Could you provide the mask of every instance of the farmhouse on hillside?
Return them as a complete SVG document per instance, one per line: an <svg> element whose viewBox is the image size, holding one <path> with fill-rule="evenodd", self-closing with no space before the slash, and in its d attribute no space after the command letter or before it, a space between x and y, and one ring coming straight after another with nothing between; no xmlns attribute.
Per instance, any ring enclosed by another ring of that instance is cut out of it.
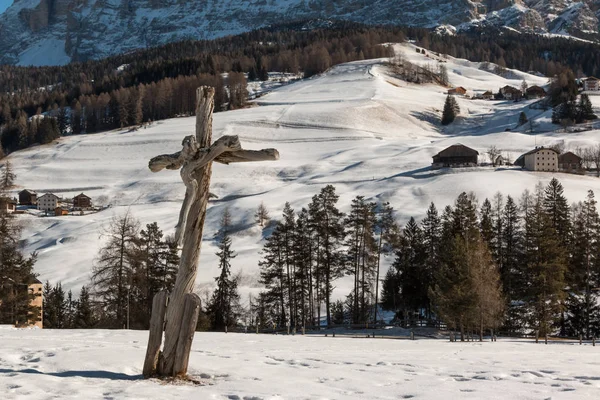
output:
<svg viewBox="0 0 600 400"><path fill-rule="evenodd" d="M485 91L481 96L482 99L486 100L490 100L494 98L494 96L492 92L490 91Z"/></svg>
<svg viewBox="0 0 600 400"><path fill-rule="evenodd" d="M19 199L19 204L22 205L31 206L35 206L37 203L37 194L36 192L25 189L18 193Z"/></svg>
<svg viewBox="0 0 600 400"><path fill-rule="evenodd" d="M9 278L0 280L0 288L10 289L11 293L16 294L20 291L27 290L30 298L29 307L38 309L37 310L35 317L30 310L27 321L15 321L15 326L20 327L35 326L39 328L43 328L43 284L39 279L35 278L27 283L18 283Z"/></svg>
<svg viewBox="0 0 600 400"><path fill-rule="evenodd" d="M504 99L511 100L517 100L521 98L523 94L520 90L514 87L507 85L499 90L500 94Z"/></svg>
<svg viewBox="0 0 600 400"><path fill-rule="evenodd" d="M464 87L457 87L448 90L448 95L459 95L463 96L466 95L467 91Z"/></svg>
<svg viewBox="0 0 600 400"><path fill-rule="evenodd" d="M17 201L13 199L11 199L7 197L0 197L0 213L13 213L16 211Z"/></svg>
<svg viewBox="0 0 600 400"><path fill-rule="evenodd" d="M583 79L583 90L586 91L600 91L600 79L599 79L595 77L587 77L589 78Z"/></svg>
<svg viewBox="0 0 600 400"><path fill-rule="evenodd" d="M535 85L534 85L527 88L525 95L527 99L534 99L543 98L547 95L546 90L539 86Z"/></svg>
<svg viewBox="0 0 600 400"><path fill-rule="evenodd" d="M571 152L567 152L558 156L558 167L560 171L571 172L578 171L582 169L582 158L575 154Z"/></svg>
<svg viewBox="0 0 600 400"><path fill-rule="evenodd" d="M37 205L38 210L49 212L54 212L58 205L59 197L51 193L47 193L38 198Z"/></svg>
<svg viewBox="0 0 600 400"><path fill-rule="evenodd" d="M80 193L80 194L74 197L73 200L73 208L78 210L91 208L92 207L92 203L91 198L82 193Z"/></svg>
<svg viewBox="0 0 600 400"><path fill-rule="evenodd" d="M478 162L478 157L479 153L475 150L461 144L456 144L445 149L433 156L432 168L437 169L447 167L469 167L476 166Z"/></svg>
<svg viewBox="0 0 600 400"><path fill-rule="evenodd" d="M558 151L550 148L540 147L536 147L536 148L522 155L516 160L514 164L522 167L526 170L533 171L554 172L558 171Z"/></svg>

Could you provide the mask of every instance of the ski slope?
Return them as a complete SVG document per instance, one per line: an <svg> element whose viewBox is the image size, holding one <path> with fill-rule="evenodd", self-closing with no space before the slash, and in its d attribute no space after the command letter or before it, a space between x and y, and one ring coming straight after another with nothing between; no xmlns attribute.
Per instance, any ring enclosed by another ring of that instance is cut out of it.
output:
<svg viewBox="0 0 600 400"><path fill-rule="evenodd" d="M0 391L3 400L96 399L165 399L258 400L340 399L351 400L427 399L432 400L464 399L468 400L495 399L526 400L596 400L600 391L600 378L598 374L598 347L564 343L536 344L531 340L500 340L496 342L451 343L445 340L406 340L303 336L209 333L196 333L190 357L189 373L202 384L166 384L157 380L142 380L141 373L147 340L147 332L119 330L20 330L0 326Z"/></svg>
<svg viewBox="0 0 600 400"><path fill-rule="evenodd" d="M211 191L220 197L209 204L197 282L199 293L211 288L218 273L214 236L220 216L227 206L232 213L235 226L232 246L239 255L232 263L234 272L243 272L242 294L259 291L258 262L265 234L252 220L259 203L264 202L273 218L278 218L286 200L298 211L327 184L334 184L340 196L339 207L347 212L352 198L360 194L374 201L389 201L396 210L399 221L404 224L410 216L421 218L432 200L441 209L452 202L462 191L473 191L481 201L499 191L518 198L524 189L532 190L538 182L547 183L554 175L564 184L567 198L573 202L583 200L588 189L600 190L600 179L588 176L526 172L518 169L485 167L431 171L431 156L450 145L460 143L478 149L482 162L487 148L494 144L512 159L538 145L551 145L561 141L570 149L596 144L599 131L567 134L551 131L533 136L516 127L519 113L524 111L539 123L539 130L555 128L548 123L549 113L529 108L533 101L513 102L458 99L462 113L454 124L444 129L438 124L447 90L439 86L409 84L390 75L383 60L367 60L336 66L323 75L279 88L256 101L257 107L214 114L214 136L239 134L243 147L251 149L276 147L281 155L280 161L214 166ZM91 267L104 239L100 234L112 217L129 211L144 224L157 221L166 234L173 233L184 194L184 187L176 171L149 172L148 160L156 155L179 151L183 137L194 132L195 118L178 118L159 122L135 132L118 131L62 138L54 143L17 152L8 158L14 165L17 177L15 193L24 188L71 197L83 192L110 208L97 214L56 217L19 216L27 243L26 251L39 253L36 268L41 280L62 281L63 287L77 291L89 282ZM509 71L509 79L491 73L480 64L448 57L445 61L451 83L475 92L494 91L507 84L518 86L524 78L530 85L545 85L546 79L516 71ZM416 53L413 46L405 44L395 46L406 58L419 65L430 63L436 68L438 61ZM334 297L340 298L349 293L352 283L343 279L336 283Z"/></svg>

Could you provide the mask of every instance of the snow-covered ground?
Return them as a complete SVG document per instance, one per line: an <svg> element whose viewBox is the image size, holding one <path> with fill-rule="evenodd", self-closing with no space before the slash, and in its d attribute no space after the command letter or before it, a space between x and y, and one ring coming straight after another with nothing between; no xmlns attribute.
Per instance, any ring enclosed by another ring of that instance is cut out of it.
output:
<svg viewBox="0 0 600 400"><path fill-rule="evenodd" d="M421 218L432 200L440 209L453 201L463 191L474 191L480 200L494 195L497 191L517 197L526 189L533 189L538 182L546 183L554 176L560 179L571 202L583 200L588 189L600 190L600 179L575 175L527 172L512 168L479 168L433 171L429 168L432 156L449 145L461 143L480 151L480 161L486 161L484 154L488 146L495 145L512 159L538 145L551 145L561 141L570 149L597 143L599 130L568 134L552 131L531 135L516 127L520 111L524 111L538 123L538 130L555 129L547 122L549 113L529 107L534 101L513 102L458 99L463 115L451 126L443 129L438 123L447 90L439 86L408 84L389 75L383 60L367 60L337 66L321 76L281 87L257 100L258 107L215 114L214 137L229 134L238 134L244 147L252 149L276 147L281 155L280 161L214 166L211 190L220 197L209 206L197 283L200 289L213 286L218 270L213 237L223 210L229 206L236 228L232 246L240 255L232 261L234 272L243 271L242 289L244 293L260 290L257 267L265 234L252 220L259 203L264 202L273 218L278 218L286 200L298 211L327 184L334 184L341 196L339 206L346 212L353 197L360 194L374 201L388 201L395 207L400 222L405 223L410 216ZM21 216L28 252L38 251L39 258L36 268L41 280L62 281L64 288L76 290L88 283L93 261L103 241L101 230L114 215L129 211L144 224L156 221L166 233L172 234L184 194L184 188L177 171L149 172L147 162L154 156L179 150L184 136L194 132L195 118L181 118L158 122L146 129L131 132L121 131L66 137L51 144L14 153L9 158L16 169L18 190L24 188L71 197L83 191L96 202L112 205L106 211L82 216L47 217ZM478 63L448 58L445 63L452 84L475 92L494 91L507 84L519 86L524 79L531 84L545 85L547 79L512 70L507 79L490 72ZM420 65L431 64L436 69L438 61L417 53L411 45L397 45L406 58ZM337 281L334 297L343 297L350 291L351 281Z"/></svg>
<svg viewBox="0 0 600 400"><path fill-rule="evenodd" d="M202 386L187 384L166 384L157 380L141 380L141 373L148 332L134 331L82 330L78 331L28 330L0 327L0 396L3 400L96 399L218 399L237 400L338 399L343 400L410 399L447 400L452 399L569 400L598 399L600 391L599 355L600 347L565 343L537 344L530 340L500 340L496 342L451 343L444 340L408 340L242 334L196 333L190 360L189 373L202 382Z"/></svg>

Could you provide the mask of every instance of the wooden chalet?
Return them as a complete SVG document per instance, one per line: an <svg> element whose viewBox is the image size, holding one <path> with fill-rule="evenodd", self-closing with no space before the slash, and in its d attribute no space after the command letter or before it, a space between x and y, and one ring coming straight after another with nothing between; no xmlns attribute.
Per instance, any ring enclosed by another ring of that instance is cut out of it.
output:
<svg viewBox="0 0 600 400"><path fill-rule="evenodd" d="M527 99L532 99L543 98L547 95L546 90L539 86L535 85L527 88L525 95Z"/></svg>
<svg viewBox="0 0 600 400"><path fill-rule="evenodd" d="M515 100L520 99L523 95L522 91L514 87L508 85L500 89L500 93L503 98L509 100Z"/></svg>
<svg viewBox="0 0 600 400"><path fill-rule="evenodd" d="M92 199L88 196L82 193L80 193L80 194L74 197L73 200L73 208L76 209L84 209L91 208L92 206Z"/></svg>
<svg viewBox="0 0 600 400"><path fill-rule="evenodd" d="M571 152L567 152L558 156L558 167L559 171L571 172L578 171L582 169L582 158L575 154Z"/></svg>
<svg viewBox="0 0 600 400"><path fill-rule="evenodd" d="M481 96L481 98L486 100L490 100L494 98L494 94L490 91L485 91Z"/></svg>
<svg viewBox="0 0 600 400"><path fill-rule="evenodd" d="M7 197L0 197L0 213L14 213L16 210L17 206L17 202L15 199L11 199Z"/></svg>
<svg viewBox="0 0 600 400"><path fill-rule="evenodd" d="M37 205L37 194L36 192L25 189L18 193L19 199L19 203L20 205L33 206Z"/></svg>
<svg viewBox="0 0 600 400"><path fill-rule="evenodd" d="M461 144L456 144L445 149L433 156L432 168L436 169L448 167L472 167L478 165L478 157L479 153L475 150Z"/></svg>
<svg viewBox="0 0 600 400"><path fill-rule="evenodd" d="M466 95L467 91L464 87L457 87L455 88L449 89L448 92L449 95L460 95L462 96Z"/></svg>

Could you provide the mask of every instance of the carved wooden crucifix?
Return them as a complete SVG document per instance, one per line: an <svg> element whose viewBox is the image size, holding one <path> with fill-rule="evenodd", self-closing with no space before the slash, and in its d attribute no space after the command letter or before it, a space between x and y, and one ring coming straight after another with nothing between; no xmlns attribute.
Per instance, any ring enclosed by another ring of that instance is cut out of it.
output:
<svg viewBox="0 0 600 400"><path fill-rule="evenodd" d="M172 293L167 297L166 291L157 294L154 300L150 328L150 334L143 375L147 377L155 375L166 377L186 376L188 361L200 305L200 299L192 292L195 282L208 200L212 166L213 162L227 164L231 163L276 160L280 158L276 149L267 149L256 151L242 149L238 136L223 136L211 145L212 135L212 117L214 105L214 87L200 87L197 91L196 124L196 136L187 136L183 141L183 149L177 153L155 157L149 163L149 167L152 172L158 172L164 169L181 169L181 176L186 188L185 197L176 229L176 241L183 247L177 277ZM159 352L162 341L163 325L165 333L164 351Z"/></svg>

